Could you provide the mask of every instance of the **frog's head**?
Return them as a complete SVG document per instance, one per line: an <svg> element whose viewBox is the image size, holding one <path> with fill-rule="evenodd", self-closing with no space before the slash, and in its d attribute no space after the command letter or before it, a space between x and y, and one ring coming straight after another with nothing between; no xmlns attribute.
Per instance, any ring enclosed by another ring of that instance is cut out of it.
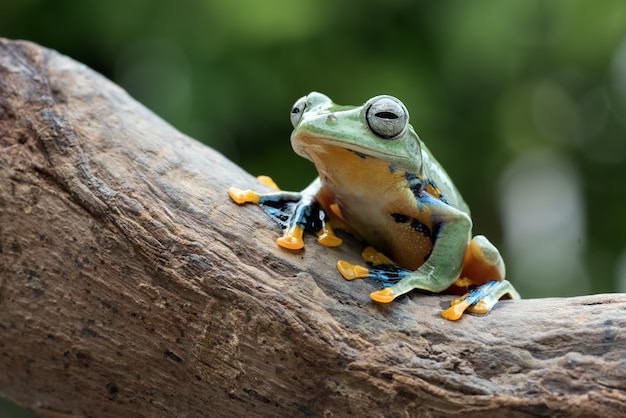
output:
<svg viewBox="0 0 626 418"><path fill-rule="evenodd" d="M290 140L296 153L311 160L310 151L314 148L322 147L326 148L339 147L361 154L383 160L398 168L414 173L420 173L422 164L420 140L409 123L409 115L405 106L395 97L385 95L373 97L361 106L341 106L334 103L325 95L314 92L299 99L294 105L291 112L291 119L294 129Z"/></svg>

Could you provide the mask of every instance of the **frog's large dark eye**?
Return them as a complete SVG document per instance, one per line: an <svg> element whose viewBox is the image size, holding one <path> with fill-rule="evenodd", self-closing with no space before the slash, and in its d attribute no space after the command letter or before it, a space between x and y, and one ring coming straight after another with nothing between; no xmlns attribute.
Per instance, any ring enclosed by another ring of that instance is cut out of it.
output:
<svg viewBox="0 0 626 418"><path fill-rule="evenodd" d="M383 96L374 100L367 109L366 114L366 120L371 131L378 136L384 139L392 139L398 136L404 132L408 125L408 112L402 103L396 98L389 96Z"/></svg>
<svg viewBox="0 0 626 418"><path fill-rule="evenodd" d="M294 128L296 127L299 122L306 107L306 96L299 98L293 106L290 115L291 122Z"/></svg>

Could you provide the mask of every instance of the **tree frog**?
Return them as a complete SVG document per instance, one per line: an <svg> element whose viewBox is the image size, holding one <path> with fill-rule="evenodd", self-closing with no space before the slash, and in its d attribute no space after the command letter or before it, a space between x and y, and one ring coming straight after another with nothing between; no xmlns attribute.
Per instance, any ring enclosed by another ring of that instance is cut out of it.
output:
<svg viewBox="0 0 626 418"><path fill-rule="evenodd" d="M395 97L384 95L374 97L361 106L345 106L334 104L328 96L314 92L297 100L291 111L292 132L291 143L296 153L313 162L320 176L301 192L281 191L269 177L261 176L260 180L274 188L276 192L260 194L251 190L229 188L229 195L237 204L250 203L259 205L283 230L283 234L277 241L279 246L292 250L304 248L303 233L309 230L317 235L319 243L332 248L342 243L332 228L344 229L369 245L361 254L368 267L339 260L336 267L345 279L371 278L382 284L382 289L371 293L371 298L378 303L387 303L414 289L435 293L446 292L466 293L452 302L450 307L441 313L444 318L457 321L466 310L475 313L485 314L504 296L519 300L519 294L505 278L505 265L497 249L482 235L471 237L472 222L469 209L448 175L422 142L409 122L409 114L403 103Z"/></svg>

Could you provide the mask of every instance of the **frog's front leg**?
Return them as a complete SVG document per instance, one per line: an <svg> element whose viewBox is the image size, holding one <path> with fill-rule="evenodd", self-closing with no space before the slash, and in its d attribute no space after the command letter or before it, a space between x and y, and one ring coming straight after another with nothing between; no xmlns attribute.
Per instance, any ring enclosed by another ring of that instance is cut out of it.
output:
<svg viewBox="0 0 626 418"><path fill-rule="evenodd" d="M259 205L283 230L283 235L277 239L278 246L296 251L304 247L303 235L304 231L316 232L319 242L326 246L332 247L340 245L342 241L334 234L327 215L315 197L320 189L319 178L301 192L281 192L271 178L262 175L259 180L278 191L271 193L262 194L249 190L243 190L233 187L229 188L229 195L237 204L251 203Z"/></svg>
<svg viewBox="0 0 626 418"><path fill-rule="evenodd" d="M339 262L338 267L343 276L348 279L369 277L384 283L398 282L390 286L371 294L373 300L384 303L390 302L395 298L414 289L419 289L437 293L446 289L457 280L461 271L464 254L468 244L472 225L469 216L463 212L434 199L423 199L418 202L419 209L423 211L420 215L430 217L435 234L432 252L424 264L413 271L383 262L374 262L375 266L369 269L344 262Z"/></svg>
<svg viewBox="0 0 626 418"><path fill-rule="evenodd" d="M456 281L460 274L464 256L469 240L472 224L468 215L447 205L437 202L428 202L428 210L433 211L430 215L434 230L436 234L431 254L426 261L414 271L403 273L403 276L397 284L371 294L372 299L379 302L386 303L390 302L398 296L406 293L414 289L419 289L437 293L444 291Z"/></svg>
<svg viewBox="0 0 626 418"><path fill-rule="evenodd" d="M396 297L413 289L420 289L435 292L441 292L453 284L460 287L480 285L468 293L452 302L450 308L442 312L443 317L450 320L458 320L466 310L474 313L485 314L497 303L500 298L506 295L513 299L520 299L519 294L508 281L504 280L505 270L504 264L498 250L483 236L475 236L467 246L466 238L454 240L468 235L471 228L471 221L465 222L462 216L451 214L436 241L431 255L424 265L414 271L395 265L389 258L369 247L365 249L362 255L364 260L373 264L372 269L353 265L343 261L338 262L338 268L345 279L372 278L382 283L387 288L370 294L373 300L384 303L390 302Z"/></svg>

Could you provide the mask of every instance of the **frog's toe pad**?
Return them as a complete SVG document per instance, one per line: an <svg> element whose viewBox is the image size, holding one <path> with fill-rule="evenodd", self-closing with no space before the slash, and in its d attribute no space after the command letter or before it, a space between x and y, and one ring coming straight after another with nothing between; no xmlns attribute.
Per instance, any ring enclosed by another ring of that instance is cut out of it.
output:
<svg viewBox="0 0 626 418"><path fill-rule="evenodd" d="M365 278L369 277L369 270L365 267L360 266L358 265L354 265L342 260L337 262L337 267L342 276L347 280L352 280L360 278Z"/></svg>
<svg viewBox="0 0 626 418"><path fill-rule="evenodd" d="M336 247L342 244L342 240L336 236L332 235L323 234L318 237L318 242L323 245L327 247Z"/></svg>
<svg viewBox="0 0 626 418"><path fill-rule="evenodd" d="M481 300L475 304L468 307L467 311L476 314L485 314L489 312L491 308L491 307L486 301L482 300Z"/></svg>
<svg viewBox="0 0 626 418"><path fill-rule="evenodd" d="M494 305L489 303L489 301L481 300L470 306L470 302L466 300L462 297L451 302L451 306L447 309L442 312L442 317L446 319L454 321L460 319L465 311L475 314L487 314Z"/></svg>
<svg viewBox="0 0 626 418"><path fill-rule="evenodd" d="M368 245L363 251L361 255L363 260L374 265L375 266L383 264L394 264L393 261L378 251L374 248Z"/></svg>
<svg viewBox="0 0 626 418"><path fill-rule="evenodd" d="M258 204L260 198L259 194L250 190L243 190L234 187L230 187L228 192L232 200L238 204L249 203L253 203Z"/></svg>
<svg viewBox="0 0 626 418"><path fill-rule="evenodd" d="M448 320L455 321L461 318L466 309L470 306L470 303L466 300L462 298L458 298L452 302L450 307L442 312L442 317Z"/></svg>
<svg viewBox="0 0 626 418"><path fill-rule="evenodd" d="M386 288L381 290L373 292L370 295L371 299L372 299L377 302L382 303L388 303L394 300L395 296L391 288Z"/></svg>
<svg viewBox="0 0 626 418"><path fill-rule="evenodd" d="M272 188L277 191L280 191L280 189L271 177L263 175L257 177L257 180L266 185Z"/></svg>
<svg viewBox="0 0 626 418"><path fill-rule="evenodd" d="M304 242L302 237L295 236L289 235L279 237L276 241L279 246L286 249L293 250L299 250L304 248Z"/></svg>

